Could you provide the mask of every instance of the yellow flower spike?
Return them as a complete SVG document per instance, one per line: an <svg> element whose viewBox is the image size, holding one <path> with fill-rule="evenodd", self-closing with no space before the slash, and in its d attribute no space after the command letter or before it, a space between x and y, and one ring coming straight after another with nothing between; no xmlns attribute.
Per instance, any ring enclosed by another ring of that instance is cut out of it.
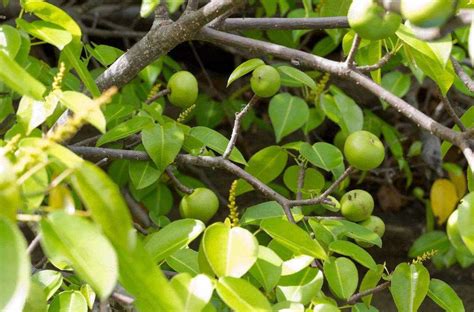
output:
<svg viewBox="0 0 474 312"><path fill-rule="evenodd" d="M330 78L330 74L329 73L325 73L318 82L317 85L317 86L314 92L314 100L315 104L319 103L319 99L321 94L323 93Z"/></svg>
<svg viewBox="0 0 474 312"><path fill-rule="evenodd" d="M228 205L229 210L230 210L228 219L229 218L230 219L232 228L233 227L238 226L239 222L239 217L238 208L236 204L236 192L237 184L238 180L234 180L229 190Z"/></svg>
<svg viewBox="0 0 474 312"><path fill-rule="evenodd" d="M161 86L161 85L162 84L158 83L156 84L151 88L149 93L147 97L147 101L151 100L158 92Z"/></svg>
<svg viewBox="0 0 474 312"><path fill-rule="evenodd" d="M424 253L420 256L419 256L411 262L413 263L411 264L415 264L424 262L430 259L437 254L438 251L436 250L432 250Z"/></svg>
<svg viewBox="0 0 474 312"><path fill-rule="evenodd" d="M66 69L65 65L62 61L59 66L58 71L54 78L52 86L53 91L54 90L59 90L61 89L61 85L64 78L64 74Z"/></svg>
<svg viewBox="0 0 474 312"><path fill-rule="evenodd" d="M182 112L180 114L177 119L177 122L180 123L184 123L188 117L191 112L195 109L196 105L194 104L192 104L192 105Z"/></svg>

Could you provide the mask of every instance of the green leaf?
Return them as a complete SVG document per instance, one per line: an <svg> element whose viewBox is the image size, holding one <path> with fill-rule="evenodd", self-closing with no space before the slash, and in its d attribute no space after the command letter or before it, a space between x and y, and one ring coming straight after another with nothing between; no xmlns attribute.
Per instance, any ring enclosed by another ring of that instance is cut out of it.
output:
<svg viewBox="0 0 474 312"><path fill-rule="evenodd" d="M64 92L57 90L54 94L59 98L60 102L75 113L82 113L86 112L85 120L88 122L100 131L104 133L106 129L106 121L104 115L101 110L99 106L92 99L85 95L79 92L73 91L64 91Z"/></svg>
<svg viewBox="0 0 474 312"><path fill-rule="evenodd" d="M305 269L295 274L282 277L278 283L276 294L279 301L287 301L298 302L304 305L308 304L318 293L321 289L324 279L323 272L318 269L312 268L305 268Z"/></svg>
<svg viewBox="0 0 474 312"><path fill-rule="evenodd" d="M464 312L465 310L464 306L462 301L456 293L448 284L441 280L437 279L431 279L429 286L428 295L435 303L446 311L453 312Z"/></svg>
<svg viewBox="0 0 474 312"><path fill-rule="evenodd" d="M81 284L80 291L82 295L83 295L86 300L88 307L92 310L93 308L96 296L96 295L92 288L87 284L83 284L82 286Z"/></svg>
<svg viewBox="0 0 474 312"><path fill-rule="evenodd" d="M348 11L349 7L353 0L341 0L339 1L327 1L322 3L320 10L320 17L339 16L347 16ZM334 42L340 42L345 31L344 29L327 29L326 32L330 35Z"/></svg>
<svg viewBox="0 0 474 312"><path fill-rule="evenodd" d="M155 125L152 127L145 128L142 132L142 141L145 149L161 173L165 171L166 167L172 163L181 149L184 139L184 135L182 129L175 123L171 122L163 125Z"/></svg>
<svg viewBox="0 0 474 312"><path fill-rule="evenodd" d="M182 219L173 222L157 232L147 236L145 243L145 248L152 256L155 262L160 262L164 259L178 250L185 247L200 235L204 231L205 227L204 223L199 220L189 219Z"/></svg>
<svg viewBox="0 0 474 312"><path fill-rule="evenodd" d="M45 197L45 192L48 186L48 176L47 171L44 167L36 172L30 177L21 185L22 193L26 195L24 201L26 205L26 209L31 211L38 208L43 201Z"/></svg>
<svg viewBox="0 0 474 312"><path fill-rule="evenodd" d="M21 44L21 36L19 31L13 27L5 24L0 26L0 50L4 52L9 58L14 59L20 50Z"/></svg>
<svg viewBox="0 0 474 312"><path fill-rule="evenodd" d="M20 230L12 221L0 216L0 268L0 286L1 290L0 295L0 311L21 311L25 303L27 297L30 284L30 272L31 268L29 256L26 250L26 242Z"/></svg>
<svg viewBox="0 0 474 312"><path fill-rule="evenodd" d="M183 248L185 249L180 249L175 252L166 258L166 263L174 270L179 273L188 273L194 276L200 273L198 259L198 252L191 249Z"/></svg>
<svg viewBox="0 0 474 312"><path fill-rule="evenodd" d="M474 19L471 23L470 27L468 43L468 49L471 62L471 64L474 64Z"/></svg>
<svg viewBox="0 0 474 312"><path fill-rule="evenodd" d="M376 270L368 270L364 277L363 278L360 284L359 292L361 292L370 289L375 288L382 277L382 275L384 272L384 265L378 264ZM368 307L371 303L371 302L373 294L369 294L371 295L363 296L362 300Z"/></svg>
<svg viewBox="0 0 474 312"><path fill-rule="evenodd" d="M42 270L35 273L32 277L32 282L34 282L41 286L45 294L47 301L51 298L61 286L63 282L63 278L61 273L57 271L49 270Z"/></svg>
<svg viewBox="0 0 474 312"><path fill-rule="evenodd" d="M218 132L209 128L205 127L199 127L199 126L191 129L186 140L189 140L189 136L202 144L202 147L206 146L210 148L220 154L223 154L226 148L229 141L228 139ZM233 161L241 164L246 165L247 164L243 156L238 149L234 148L231 153L229 158Z"/></svg>
<svg viewBox="0 0 474 312"><path fill-rule="evenodd" d="M260 59L253 58L241 64L236 68L234 70L231 74L229 78L227 83L227 87L234 81L243 76L247 74L257 68L257 67L266 64Z"/></svg>
<svg viewBox="0 0 474 312"><path fill-rule="evenodd" d="M202 240L203 250L206 258L209 264L216 275L220 277L225 276L240 277L246 273L253 265L256 262L258 253L258 243L255 237L248 230L238 227L230 228L226 225L222 223L214 223L206 229Z"/></svg>
<svg viewBox="0 0 474 312"><path fill-rule="evenodd" d="M463 198L458 206L458 224L459 232L463 241L470 252L474 255L474 204L473 206L474 200L474 193L472 192Z"/></svg>
<svg viewBox="0 0 474 312"><path fill-rule="evenodd" d="M48 309L47 300L41 285L34 281L33 280L30 284L29 292L23 310L25 312L47 312Z"/></svg>
<svg viewBox="0 0 474 312"><path fill-rule="evenodd" d="M257 260L251 268L249 272L264 288L266 292L270 292L277 284L280 279L281 274L282 270L282 265L283 261L273 250L267 247L263 246L259 246Z"/></svg>
<svg viewBox="0 0 474 312"><path fill-rule="evenodd" d="M361 130L363 126L364 120L362 111L355 101L341 92L339 92L333 96L326 94L321 95L320 100L321 106L327 117L338 125L346 136L353 132Z"/></svg>
<svg viewBox="0 0 474 312"><path fill-rule="evenodd" d="M307 123L304 125L303 130L304 134L306 135L311 131L315 129L321 125L324 121L326 116L324 111L322 110L321 106L317 106L316 108L310 108L309 111L309 115Z"/></svg>
<svg viewBox="0 0 474 312"><path fill-rule="evenodd" d="M19 121L23 126L25 130L27 135L30 134L32 130L40 125L51 115L52 115L57 106L58 102L58 98L53 95L46 97L45 101L40 100L36 100L32 98L25 95L21 99L18 107L17 114Z"/></svg>
<svg viewBox="0 0 474 312"><path fill-rule="evenodd" d="M72 35L67 31L52 23L44 21L36 21L29 23L22 19L16 19L16 24L31 35L39 39L57 47L61 51L66 45L70 43L72 39Z"/></svg>
<svg viewBox="0 0 474 312"><path fill-rule="evenodd" d="M362 248L355 244L348 241L336 240L329 244L329 250L337 253L351 258L367 268L375 270L377 267L377 265L370 254Z"/></svg>
<svg viewBox="0 0 474 312"><path fill-rule="evenodd" d="M312 78L304 72L293 67L287 66L278 66L277 69L292 79L296 81L305 85L311 89L314 90L316 89L316 84Z"/></svg>
<svg viewBox="0 0 474 312"><path fill-rule="evenodd" d="M86 64L81 60L79 55L77 55L77 51L81 51L82 48L80 44L75 45L69 44L62 50L61 55L62 57L64 54L64 60L67 65L73 67L88 90L94 97L98 97L101 93L92 76L88 69Z"/></svg>
<svg viewBox="0 0 474 312"><path fill-rule="evenodd" d="M409 75L404 74L398 71L394 71L385 74L382 78L381 83L382 87L397 96L401 98L406 95L409 90L411 84L411 80ZM382 101L384 103L384 107L388 107L388 104Z"/></svg>
<svg viewBox="0 0 474 312"><path fill-rule="evenodd" d="M157 181L161 175L161 172L156 169L151 161L130 161L129 166L129 175L132 182L134 186L137 190L143 189L151 185Z"/></svg>
<svg viewBox="0 0 474 312"><path fill-rule="evenodd" d="M445 253L450 247L450 243L445 231L431 231L424 234L417 238L411 247L408 253L408 257L415 258L433 250L435 250L439 253Z"/></svg>
<svg viewBox="0 0 474 312"><path fill-rule="evenodd" d="M232 277L221 277L216 286L217 293L224 302L233 310L237 312L260 311L271 311L271 307L265 296L254 286L247 281L246 280Z"/></svg>
<svg viewBox="0 0 474 312"><path fill-rule="evenodd" d="M309 162L315 166L323 169L329 171L338 167L343 163L343 156L341 152L338 148L331 144L323 142L319 142L312 145L305 143L301 146L300 151L301 155L305 157Z"/></svg>
<svg viewBox="0 0 474 312"><path fill-rule="evenodd" d="M269 114L275 133L276 141L280 142L282 138L302 127L308 121L309 109L307 103L302 99L298 97L290 95L289 93L281 93L273 97L270 102L269 109Z"/></svg>
<svg viewBox="0 0 474 312"><path fill-rule="evenodd" d="M85 161L74 173L71 177L71 182L74 189L92 215L93 220L99 224L105 234L115 246L121 246L126 250L130 246L134 246L136 238L134 230L132 226L132 220L127 206L121 194L117 185L109 178L107 174L93 164Z"/></svg>
<svg viewBox="0 0 474 312"><path fill-rule="evenodd" d="M281 205L274 201L265 202L246 208L244 213L240 219L240 224L244 225L251 224L259 224L262 220L274 218L286 218L284 211Z"/></svg>
<svg viewBox="0 0 474 312"><path fill-rule="evenodd" d="M120 123L116 126L108 131L103 135L99 139L96 144L97 147L101 146L108 143L123 139L142 130L153 121L149 117L141 116L135 116L130 119L122 123Z"/></svg>
<svg viewBox="0 0 474 312"><path fill-rule="evenodd" d="M382 242L380 237L372 231L356 223L344 220L322 220L321 223L326 226L334 227L338 227L341 234L346 236L355 240L359 240L365 242L376 245L381 248Z"/></svg>
<svg viewBox="0 0 474 312"><path fill-rule="evenodd" d="M17 63L7 55L4 51L0 50L0 62L2 65L2 69L0 72L0 80L4 83L10 88L17 92L21 95L26 95L32 98L37 99L42 99L43 95L46 91L46 87L40 82L34 78L24 69Z"/></svg>
<svg viewBox="0 0 474 312"><path fill-rule="evenodd" d="M70 264L81 278L85 280L99 295L103 299L109 296L115 286L118 275L118 266L116 254L112 246L95 225L88 221L80 217L69 215L62 211L58 211L49 214L48 218L41 221L42 243L47 255L50 255L50 251L54 249L53 255L60 256L62 260Z"/></svg>
<svg viewBox="0 0 474 312"><path fill-rule="evenodd" d="M285 220L279 219L267 219L261 222L260 226L265 232L282 245L298 254L303 254L320 259L326 259L327 257L326 253L322 246L317 241L312 239L308 233L296 225Z"/></svg>
<svg viewBox="0 0 474 312"><path fill-rule="evenodd" d="M79 291L71 290L67 290L69 291L64 291L57 295L52 301L48 309L48 312L87 312L88 310L86 299L84 297Z"/></svg>
<svg viewBox="0 0 474 312"><path fill-rule="evenodd" d="M140 15L142 18L146 18L147 17L155 10L156 6L158 6L160 2L160 0L142 0L141 6L140 9Z"/></svg>
<svg viewBox="0 0 474 312"><path fill-rule="evenodd" d="M288 158L287 152L279 146L269 146L257 152L251 157L245 170L263 183L269 183L278 177L285 168ZM247 182L239 178L235 195L240 195L253 189L253 187Z"/></svg>
<svg viewBox="0 0 474 312"><path fill-rule="evenodd" d="M93 49L88 46L87 47L88 49L96 60L100 62L103 66L108 66L117 60L124 52L121 50L117 48L111 46L105 45L95 45Z"/></svg>
<svg viewBox="0 0 474 312"><path fill-rule="evenodd" d="M413 312L417 311L424 299L428 291L430 280L429 271L421 264L412 264L402 263L397 266L392 275L390 291L399 312Z"/></svg>
<svg viewBox="0 0 474 312"><path fill-rule="evenodd" d="M356 291L358 283L358 273L357 269L355 265L350 259L343 257L336 258L331 257L324 262L324 274L331 290L333 294L337 296L338 298L347 300Z"/></svg>
<svg viewBox="0 0 474 312"><path fill-rule="evenodd" d="M312 194L319 193L323 189L325 182L324 176L320 172L313 168L305 168L304 179L302 190L303 193ZM300 168L298 165L294 165L287 168L284 173L283 180L285 184L292 192L296 193L298 188L298 179Z"/></svg>
<svg viewBox="0 0 474 312"><path fill-rule="evenodd" d="M187 273L182 273L173 277L170 283L183 302L184 308L182 311L192 312L197 311L202 311L211 299L214 288L213 282L206 274L199 274L193 277Z"/></svg>

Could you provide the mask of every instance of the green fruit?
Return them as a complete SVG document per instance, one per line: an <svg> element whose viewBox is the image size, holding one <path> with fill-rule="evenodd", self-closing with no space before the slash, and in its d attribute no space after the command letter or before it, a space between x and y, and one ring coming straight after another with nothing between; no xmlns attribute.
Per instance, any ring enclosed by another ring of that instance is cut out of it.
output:
<svg viewBox="0 0 474 312"><path fill-rule="evenodd" d="M451 243L456 249L465 248L465 245L460 235L458 225L458 210L454 210L452 214L449 217L447 222L446 231L449 239Z"/></svg>
<svg viewBox="0 0 474 312"><path fill-rule="evenodd" d="M417 199L422 201L424 199L425 193L423 189L419 187L415 187L412 192L413 194Z"/></svg>
<svg viewBox="0 0 474 312"><path fill-rule="evenodd" d="M251 87L256 96L263 97L270 97L276 94L280 88L281 82L280 75L276 69L271 66L267 65L261 65L254 70L252 76L250 80Z"/></svg>
<svg viewBox="0 0 474 312"><path fill-rule="evenodd" d="M374 201L371 195L367 192L363 190L357 189L348 192L342 196L340 201L341 205L341 212L344 217L350 221L359 222L368 219L371 215L373 211L374 205Z"/></svg>
<svg viewBox="0 0 474 312"><path fill-rule="evenodd" d="M382 238L385 232L385 224L382 219L376 216L370 216L369 219L363 221L359 223L361 225L371 231L375 233L381 238ZM358 240L356 240L356 243L362 247L367 248L369 248L373 246L373 244Z"/></svg>
<svg viewBox="0 0 474 312"><path fill-rule="evenodd" d="M349 135L344 144L344 154L349 164L358 169L363 170L370 170L379 166L382 162L385 156L384 146L378 137L368 131L360 130L362 131L357 131Z"/></svg>
<svg viewBox="0 0 474 312"><path fill-rule="evenodd" d="M401 0L401 12L403 16L413 24L420 27L437 27L442 25L452 16L454 7L452 0Z"/></svg>
<svg viewBox="0 0 474 312"><path fill-rule="evenodd" d="M197 98L198 94L198 84L196 79L193 74L187 71L179 71L171 76L168 82L167 88L169 89L170 93L168 94L168 98L171 103L172 104L181 108L186 108L194 104Z"/></svg>
<svg viewBox="0 0 474 312"><path fill-rule="evenodd" d="M182 218L189 218L201 220L205 223L209 221L216 213L219 206L219 202L217 197L214 192L206 188L196 188L192 194L185 195L182 199L180 203L179 208L180 214Z"/></svg>
<svg viewBox="0 0 474 312"><path fill-rule="evenodd" d="M333 144L342 151L344 150L344 145L346 138L347 138L342 131L338 131L335 136L333 140Z"/></svg>
<svg viewBox="0 0 474 312"><path fill-rule="evenodd" d="M386 12L383 7L377 4L377 1L373 0L354 0L351 5L348 12L348 20L350 27L364 39L374 40L378 40L386 38L394 34L400 25L402 20L399 14L391 12Z"/></svg>

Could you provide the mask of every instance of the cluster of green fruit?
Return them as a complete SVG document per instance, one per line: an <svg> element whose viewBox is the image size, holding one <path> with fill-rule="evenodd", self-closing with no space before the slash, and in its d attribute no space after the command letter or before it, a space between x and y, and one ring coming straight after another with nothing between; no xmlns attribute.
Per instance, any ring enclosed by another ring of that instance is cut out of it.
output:
<svg viewBox="0 0 474 312"><path fill-rule="evenodd" d="M351 5L348 14L348 20L351 27L361 38L372 40L378 40L386 38L394 34L402 23L402 18L398 13L387 11L375 0L354 0ZM454 9L454 1L450 0L400 0L400 7L402 16L415 26L422 27L438 27L442 25L453 15Z"/></svg>

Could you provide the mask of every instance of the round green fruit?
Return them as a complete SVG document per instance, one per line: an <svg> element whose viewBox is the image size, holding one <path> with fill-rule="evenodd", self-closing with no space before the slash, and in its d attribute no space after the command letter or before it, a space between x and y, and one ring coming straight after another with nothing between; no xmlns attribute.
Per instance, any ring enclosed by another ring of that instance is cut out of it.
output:
<svg viewBox="0 0 474 312"><path fill-rule="evenodd" d="M359 223L359 224L368 229L371 231L375 232L380 238L382 238L385 232L385 224L382 219L376 216L370 216L369 219L363 221ZM367 248L369 248L373 246L373 244L358 240L356 240L356 243L362 247Z"/></svg>
<svg viewBox="0 0 474 312"><path fill-rule="evenodd" d="M179 207L180 214L182 218L189 218L201 220L205 223L209 221L216 213L219 206L219 202L217 197L214 192L206 188L196 188L192 193L184 196L181 201Z"/></svg>
<svg viewBox="0 0 474 312"><path fill-rule="evenodd" d="M280 88L281 82L280 75L276 69L271 66L267 65L261 65L254 70L250 82L251 88L255 95L262 97L270 97L276 94Z"/></svg>
<svg viewBox="0 0 474 312"><path fill-rule="evenodd" d="M379 166L382 162L385 156L384 146L378 137L368 131L362 130L354 132L347 137L344 146L344 154L350 165L360 170L370 170Z"/></svg>
<svg viewBox="0 0 474 312"><path fill-rule="evenodd" d="M174 105L181 108L187 108L195 103L198 95L198 83L196 79L193 74L187 71L179 71L171 76L168 82L167 88L170 92L168 96L169 101Z"/></svg>
<svg viewBox="0 0 474 312"><path fill-rule="evenodd" d="M338 131L334 137L333 142L334 145L342 151L344 150L344 145L346 138L347 138L342 131Z"/></svg>
<svg viewBox="0 0 474 312"><path fill-rule="evenodd" d="M393 12L388 12L374 0L354 0L351 5L348 12L348 21L351 28L362 38L372 40L378 40L386 38L394 34L402 22L401 16Z"/></svg>
<svg viewBox="0 0 474 312"><path fill-rule="evenodd" d="M401 0L401 12L403 16L413 24L420 27L437 27L443 25L453 14L453 0Z"/></svg>
<svg viewBox="0 0 474 312"><path fill-rule="evenodd" d="M358 222L363 221L369 218L373 211L374 205L374 201L371 195L367 192L363 190L357 189L348 192L342 196L340 201L341 207L341 212L344 217L349 221Z"/></svg>

